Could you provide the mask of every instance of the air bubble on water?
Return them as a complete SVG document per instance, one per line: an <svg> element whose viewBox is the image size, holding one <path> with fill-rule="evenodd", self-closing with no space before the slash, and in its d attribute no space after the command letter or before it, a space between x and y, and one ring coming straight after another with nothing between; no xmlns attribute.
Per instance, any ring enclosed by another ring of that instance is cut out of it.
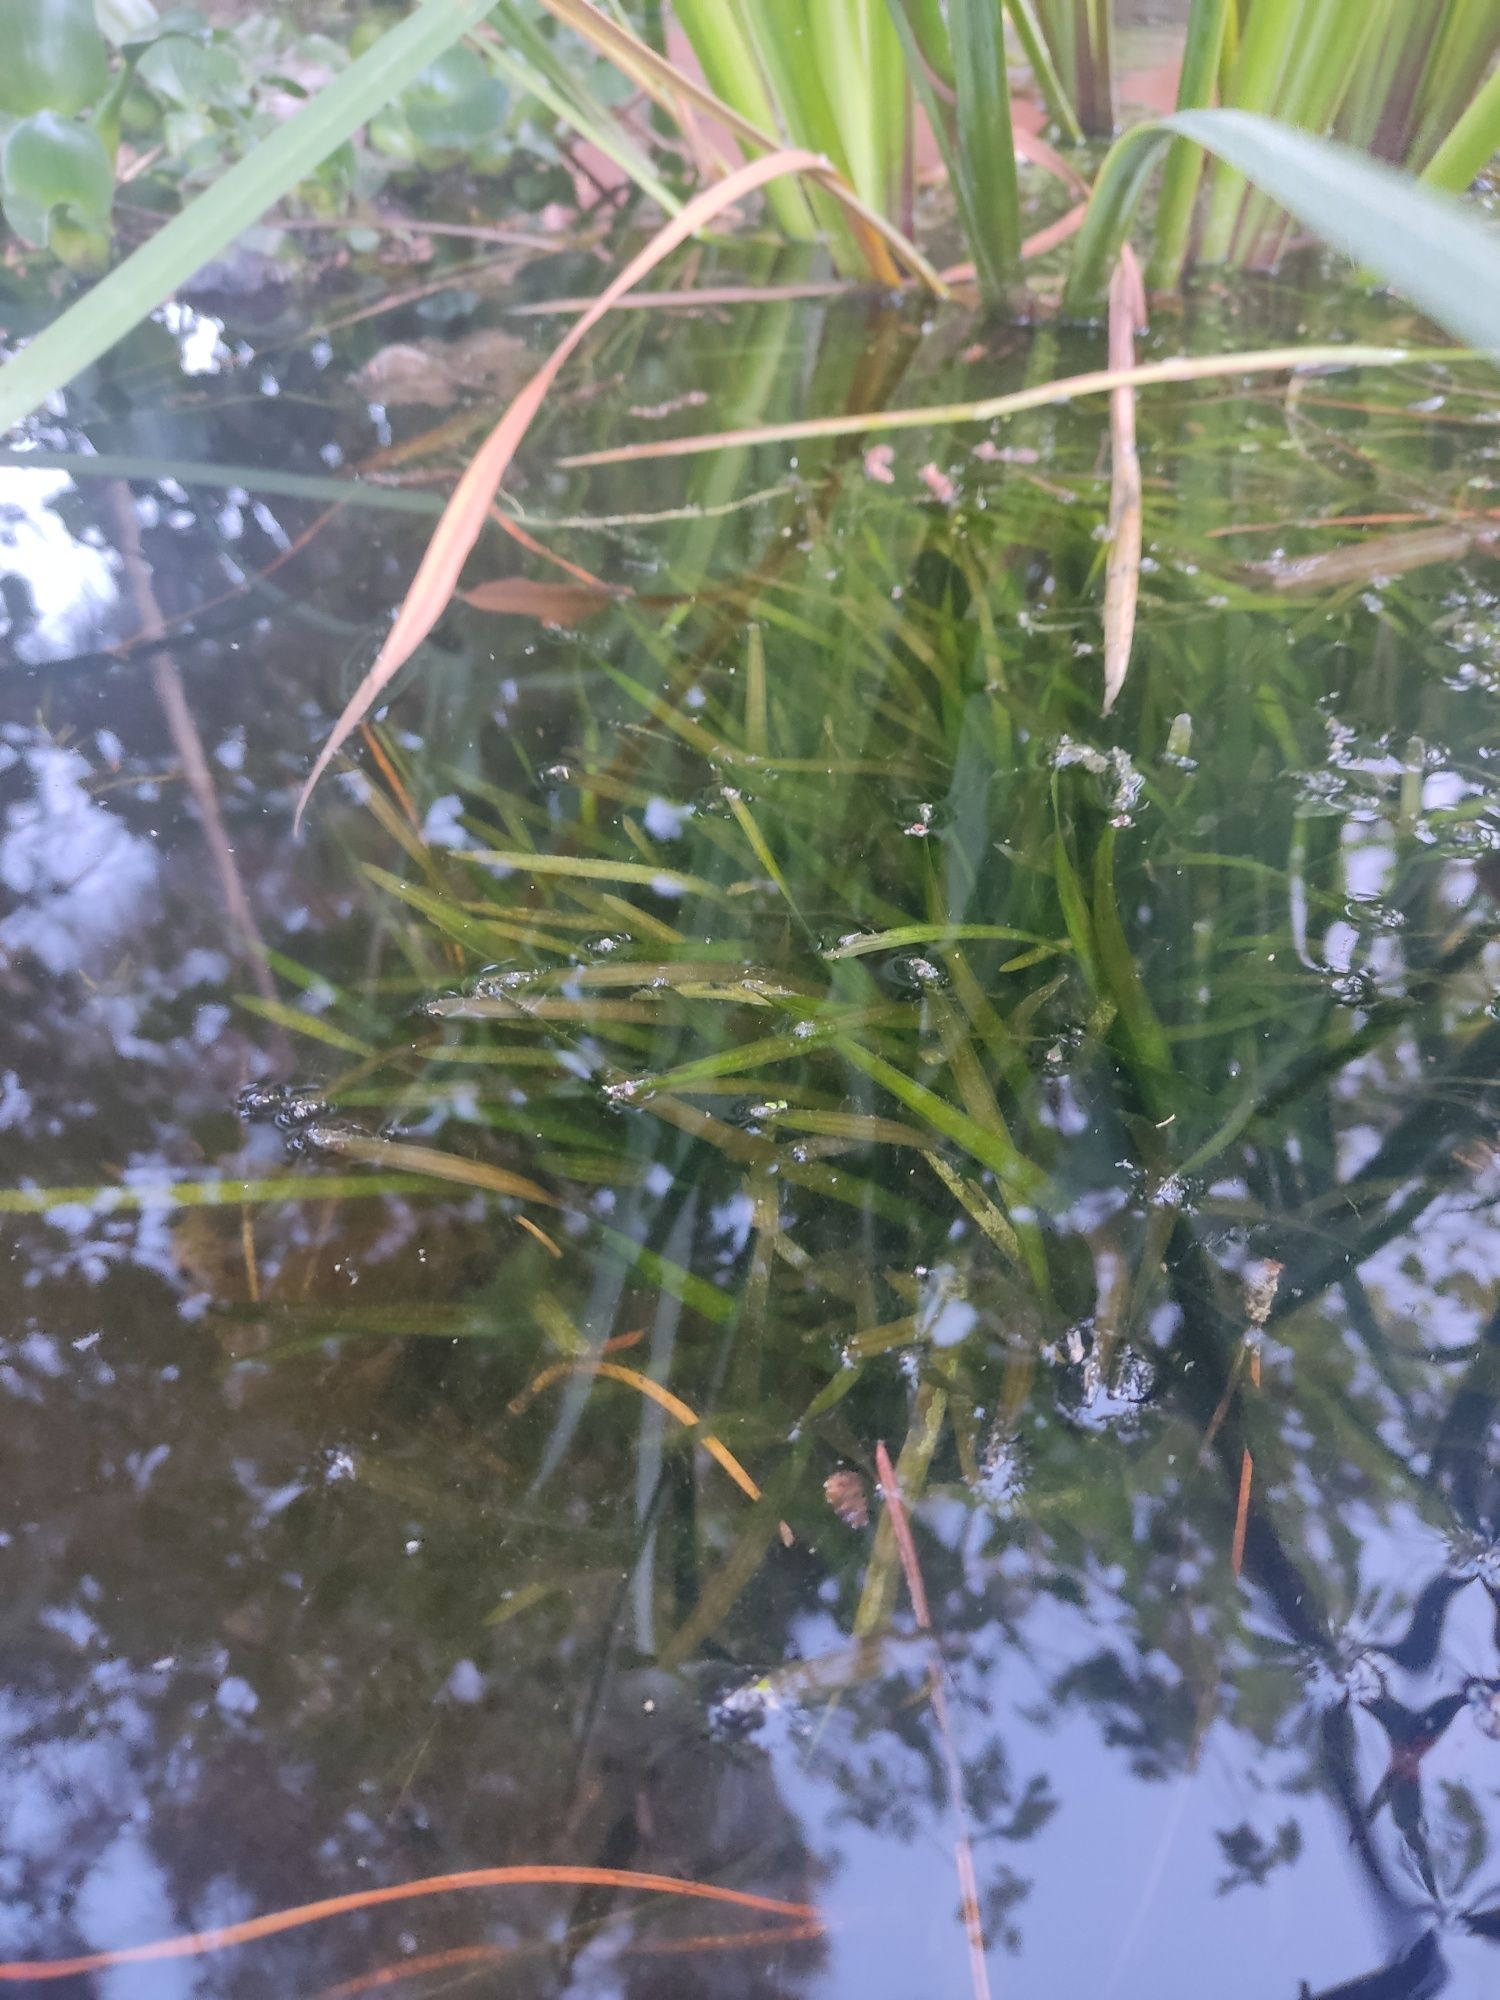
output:
<svg viewBox="0 0 1500 2000"><path fill-rule="evenodd" d="M1329 983L1329 991L1335 1002L1341 1006L1363 1010L1375 1005L1379 999L1379 989L1373 975L1365 968L1333 976Z"/></svg>
<svg viewBox="0 0 1500 2000"><path fill-rule="evenodd" d="M607 957L629 946L631 940L626 936L619 934L603 934L585 942L582 948L585 954L591 957Z"/></svg>
<svg viewBox="0 0 1500 2000"><path fill-rule="evenodd" d="M1110 761L1106 755L1091 746L1080 743L1065 734L1058 741L1054 749L1052 761L1054 769L1060 770L1078 765L1098 776L1107 775L1110 769Z"/></svg>
<svg viewBox="0 0 1500 2000"><path fill-rule="evenodd" d="M573 774L570 766L563 761L543 768L541 772L542 778L552 784L562 785L570 782Z"/></svg>
<svg viewBox="0 0 1500 2000"><path fill-rule="evenodd" d="M889 972L897 982L914 990L935 990L949 985L949 975L945 968L919 953L902 954L890 962Z"/></svg>
<svg viewBox="0 0 1500 2000"><path fill-rule="evenodd" d="M1151 1395L1155 1387L1156 1371L1147 1357L1134 1347L1126 1347L1119 1353L1110 1392L1121 1401L1135 1404L1144 1403Z"/></svg>
<svg viewBox="0 0 1500 2000"><path fill-rule="evenodd" d="M1024 1449L1018 1439L1005 1433L998 1433L988 1443L980 1466L977 1488L980 1497L992 1507L1002 1510L1013 1509L1024 1497L1028 1469Z"/></svg>

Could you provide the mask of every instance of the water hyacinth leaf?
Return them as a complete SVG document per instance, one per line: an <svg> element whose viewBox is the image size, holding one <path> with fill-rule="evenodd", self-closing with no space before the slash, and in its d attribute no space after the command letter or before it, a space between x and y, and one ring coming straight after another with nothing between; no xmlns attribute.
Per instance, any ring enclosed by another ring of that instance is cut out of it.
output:
<svg viewBox="0 0 1500 2000"><path fill-rule="evenodd" d="M0 434L5 433L97 359L324 161L431 61L484 18L492 0L421 0L421 4L313 98L61 315L0 370Z"/></svg>
<svg viewBox="0 0 1500 2000"><path fill-rule="evenodd" d="M426 68L402 96L400 104L421 147L434 154L455 153L480 145L504 120L507 99L504 87L490 72L481 57L471 48L455 45Z"/></svg>
<svg viewBox="0 0 1500 2000"><path fill-rule="evenodd" d="M1098 296L1157 160L1175 136L1192 140L1234 168L1329 243L1394 287L1457 339L1500 357L1500 234L1461 202L1344 146L1284 127L1272 119L1236 110L1193 110L1136 127L1117 142L1101 167L1087 219L1078 240L1065 303L1075 310L1089 309Z"/></svg>
<svg viewBox="0 0 1500 2000"><path fill-rule="evenodd" d="M38 248L50 248L65 262L79 268L98 265L107 251L115 179L107 150L96 132L46 109L11 126L0 149L0 190L7 222L21 240Z"/></svg>
<svg viewBox="0 0 1500 2000"><path fill-rule="evenodd" d="M67 118L97 102L108 82L108 48L96 20L92 0L7 0L4 16L5 38L4 62L0 64L0 113L21 119L47 110Z"/></svg>

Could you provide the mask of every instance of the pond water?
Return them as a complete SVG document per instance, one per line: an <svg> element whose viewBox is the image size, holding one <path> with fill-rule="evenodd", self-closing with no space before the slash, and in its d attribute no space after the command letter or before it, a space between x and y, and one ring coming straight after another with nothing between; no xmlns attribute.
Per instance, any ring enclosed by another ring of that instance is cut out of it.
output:
<svg viewBox="0 0 1500 2000"><path fill-rule="evenodd" d="M1134 664L1114 714L1099 715L1106 411L1098 402L977 426L570 471L568 454L699 428L986 395L1099 360L1098 337L986 327L869 298L756 300L616 316L541 418L511 497L532 536L623 593L574 629L457 606L293 840L294 793L412 572L441 487L396 449L453 412L369 399L371 358L394 342L498 330L540 348L558 323L504 310L598 281L559 258L362 319L268 285L144 331L0 468L6 666L0 684L0 1129L2 1139L0 1958L74 1958L442 1875L514 1868L523 1878L362 1906L214 1952L81 1971L61 1990L108 1996L438 1994L932 1996L1004 1994L1483 1995L1500 1978L1500 1223L1500 784L1496 564L1459 521L1497 503L1493 384L1461 367L1206 383L1142 399L1147 548ZM1290 285L1236 325L1202 309L1203 345L1270 343L1310 317ZM876 1459L894 1460L931 1618L923 1631ZM495 534L469 576L565 578ZM753 1901L686 1900L608 1871L696 1880ZM366 469L359 503L327 513L327 480Z"/></svg>

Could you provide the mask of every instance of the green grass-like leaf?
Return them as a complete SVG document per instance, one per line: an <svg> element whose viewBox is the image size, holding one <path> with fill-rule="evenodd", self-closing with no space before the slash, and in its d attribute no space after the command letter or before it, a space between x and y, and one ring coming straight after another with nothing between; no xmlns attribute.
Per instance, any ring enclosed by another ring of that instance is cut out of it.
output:
<svg viewBox="0 0 1500 2000"><path fill-rule="evenodd" d="M1187 137L1229 164L1331 244L1396 288L1455 337L1500 357L1500 236L1460 202L1343 146L1302 133L1255 114L1230 110L1185 111L1134 129L1117 143L1101 168L1085 226L1079 236L1067 298L1074 309L1090 306L1097 298L1155 162L1174 136Z"/></svg>

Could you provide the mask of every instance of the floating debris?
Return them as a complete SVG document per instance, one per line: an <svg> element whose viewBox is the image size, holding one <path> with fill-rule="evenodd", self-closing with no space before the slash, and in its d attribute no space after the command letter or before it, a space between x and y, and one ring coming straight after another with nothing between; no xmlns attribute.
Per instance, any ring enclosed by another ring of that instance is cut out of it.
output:
<svg viewBox="0 0 1500 2000"><path fill-rule="evenodd" d="M870 1517L868 1495L864 1480L852 1469L841 1467L826 1478L823 1484L823 1491L830 1506L841 1521L853 1530L862 1530L868 1527Z"/></svg>

